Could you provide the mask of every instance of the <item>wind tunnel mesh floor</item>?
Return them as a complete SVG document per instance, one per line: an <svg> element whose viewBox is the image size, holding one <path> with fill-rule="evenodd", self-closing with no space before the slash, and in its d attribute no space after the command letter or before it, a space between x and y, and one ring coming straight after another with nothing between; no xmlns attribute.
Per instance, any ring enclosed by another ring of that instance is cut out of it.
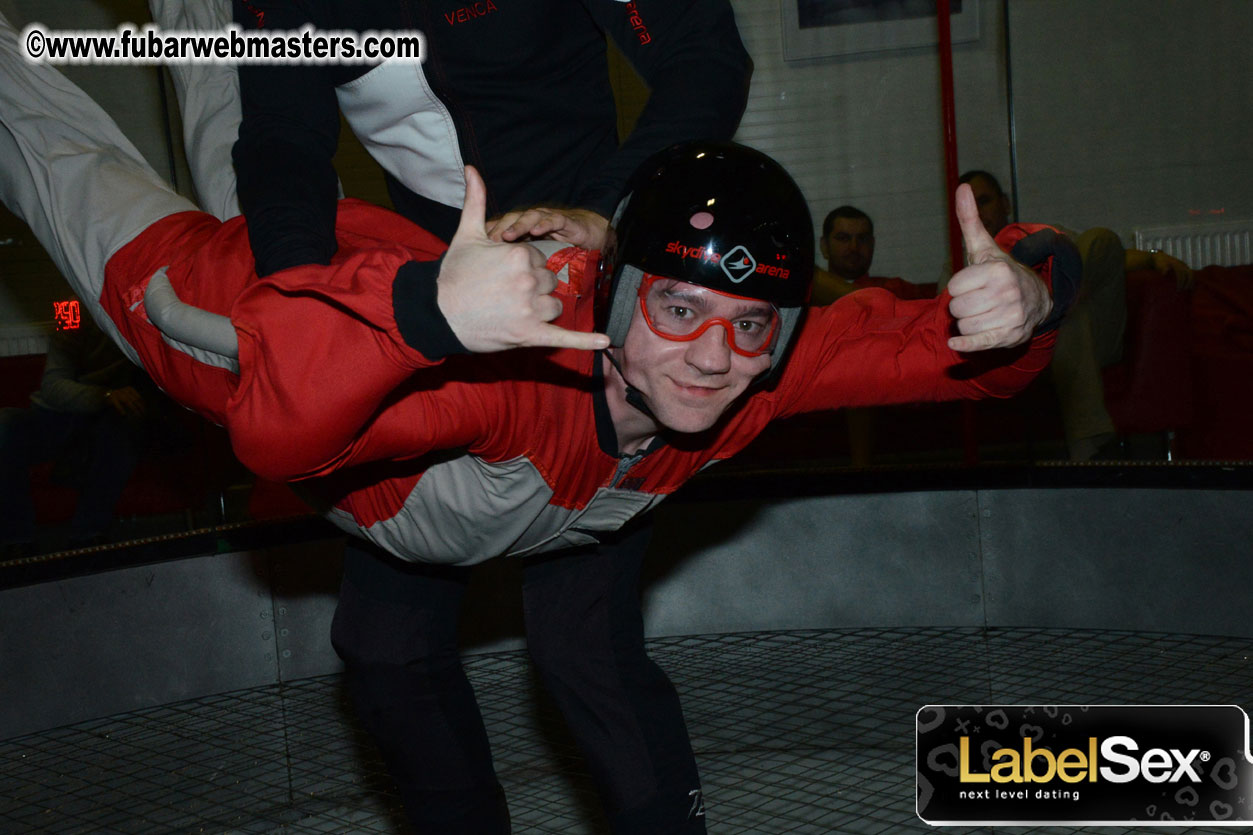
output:
<svg viewBox="0 0 1253 835"><path fill-rule="evenodd" d="M1012 704L1187 703L1253 705L1253 640L1101 631L911 628L778 632L657 639L649 647L681 692L704 783L709 830L714 835L797 833L889 833L930 831L914 814L914 715L927 703ZM0 743L0 833L407 833L385 771L349 716L340 676L328 676L209 697L80 724ZM481 703L517 833L606 833L579 758L536 689L523 652L469 656L466 665ZM1017 827L990 829L946 828L946 832L1133 832L1122 828ZM1226 832L1212 827L1153 831Z"/></svg>

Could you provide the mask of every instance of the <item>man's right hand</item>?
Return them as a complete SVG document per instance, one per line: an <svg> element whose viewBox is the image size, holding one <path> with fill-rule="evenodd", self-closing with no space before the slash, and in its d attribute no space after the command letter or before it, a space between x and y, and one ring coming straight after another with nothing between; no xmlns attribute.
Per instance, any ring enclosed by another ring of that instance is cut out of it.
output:
<svg viewBox="0 0 1253 835"><path fill-rule="evenodd" d="M526 243L498 243L488 239L485 229L486 193L482 178L472 166L465 167L466 193L459 225L443 261L438 279L437 302L453 332L469 351L483 353L532 346L598 350L608 347L609 339L604 334L571 331L550 323L562 313L562 302L551 295L559 281L546 267L541 252Z"/></svg>

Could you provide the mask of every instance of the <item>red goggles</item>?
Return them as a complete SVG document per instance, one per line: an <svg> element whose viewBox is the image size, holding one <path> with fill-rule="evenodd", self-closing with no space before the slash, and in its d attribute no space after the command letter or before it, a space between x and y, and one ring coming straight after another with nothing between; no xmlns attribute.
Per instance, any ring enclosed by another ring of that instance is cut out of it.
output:
<svg viewBox="0 0 1253 835"><path fill-rule="evenodd" d="M723 326L730 349L746 357L756 357L772 352L777 339L781 317L777 308L768 302L718 291L677 280L645 273L641 281L638 294L644 320L652 331L663 338L674 341L690 341L698 339L712 326Z"/></svg>

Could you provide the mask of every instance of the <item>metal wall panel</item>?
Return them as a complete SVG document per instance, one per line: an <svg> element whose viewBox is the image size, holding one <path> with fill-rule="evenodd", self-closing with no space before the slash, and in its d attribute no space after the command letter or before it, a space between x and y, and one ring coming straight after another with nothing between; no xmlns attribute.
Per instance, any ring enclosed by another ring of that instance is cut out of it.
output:
<svg viewBox="0 0 1253 835"><path fill-rule="evenodd" d="M980 521L987 586L988 624L1157 631L1253 637L1253 620L1248 615L1253 584L1253 494L1244 491L1102 489L988 490L979 493Z"/></svg>
<svg viewBox="0 0 1253 835"><path fill-rule="evenodd" d="M662 505L651 548L655 578L646 595L646 627L651 636L754 630L879 625L982 625L982 607L974 492L965 491L812 497L793 500Z"/></svg>
<svg viewBox="0 0 1253 835"><path fill-rule="evenodd" d="M197 558L109 572L0 591L0 739L72 722L272 682L277 670L268 574L264 560L241 554Z"/></svg>

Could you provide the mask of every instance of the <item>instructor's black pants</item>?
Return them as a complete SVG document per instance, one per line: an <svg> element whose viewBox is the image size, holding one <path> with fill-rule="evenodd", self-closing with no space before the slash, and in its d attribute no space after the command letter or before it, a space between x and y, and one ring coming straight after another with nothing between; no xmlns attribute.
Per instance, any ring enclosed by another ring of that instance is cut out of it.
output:
<svg viewBox="0 0 1253 835"><path fill-rule="evenodd" d="M640 571L650 526L644 526L588 549L528 560L524 566L523 589L528 647L544 685L555 700L586 759L616 835L694 835L705 831L699 779L677 695L667 676L645 654L639 592ZM403 564L354 539L347 548L343 585L332 629L333 644L346 664L350 691L360 719L377 742L401 793L406 812L419 833L491 835L510 832L507 808L494 770L482 718L459 659L456 627L470 569Z"/></svg>

